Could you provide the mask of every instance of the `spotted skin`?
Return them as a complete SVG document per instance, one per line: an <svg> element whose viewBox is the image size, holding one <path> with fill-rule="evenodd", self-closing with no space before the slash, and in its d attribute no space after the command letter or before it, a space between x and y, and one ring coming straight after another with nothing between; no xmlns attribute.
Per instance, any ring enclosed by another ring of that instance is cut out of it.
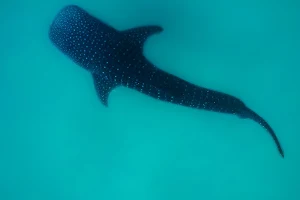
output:
<svg viewBox="0 0 300 200"><path fill-rule="evenodd" d="M152 35L164 31L160 26L147 26L134 28L123 31L119 31L96 18L81 8L75 5L70 5L63 8L54 19L50 27L49 33L49 37L53 44L72 60L80 66L91 72L97 94L103 105L108 106L108 97L111 91L117 87L122 86L130 88L138 91L159 100L193 108L236 115L242 118L249 118L257 122L269 132L276 144L280 154L284 158L284 154L280 144L273 130L265 120L245 105L242 101L235 97L228 94L197 86L162 70L148 61L143 54L143 50L144 42Z"/></svg>

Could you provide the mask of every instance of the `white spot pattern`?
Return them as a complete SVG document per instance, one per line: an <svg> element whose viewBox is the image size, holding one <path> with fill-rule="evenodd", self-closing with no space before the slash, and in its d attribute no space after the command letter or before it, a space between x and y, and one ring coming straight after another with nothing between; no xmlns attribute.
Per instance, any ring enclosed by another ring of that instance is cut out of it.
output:
<svg viewBox="0 0 300 200"><path fill-rule="evenodd" d="M111 27L90 15L85 11L77 6L66 6L55 18L50 28L49 35L51 40L62 52L68 56L78 64L91 72L93 77L96 90L99 97L104 105L108 106L108 96L111 90L120 85L132 88L158 99L178 104L195 108L239 115L241 117L250 117L260 124L269 131L276 144L281 155L285 156L279 142L273 130L264 119L246 107L242 101L232 96L219 92L196 86L161 70L147 61L143 54L143 45L146 39L151 35L162 31L162 27L154 26L140 27L120 32Z"/></svg>
<svg viewBox="0 0 300 200"><path fill-rule="evenodd" d="M92 16L82 9L77 6L67 6L58 13L50 28L49 36L51 40L62 52L68 56L78 64L92 73L97 92L102 102L107 105L107 99L110 91L119 85L132 88L157 99L174 103L195 108L234 113L239 100L226 94L199 87L170 74L161 70L149 62L143 55L143 46L148 37L153 34L161 32L162 28L158 26L149 26L134 28L120 32Z"/></svg>

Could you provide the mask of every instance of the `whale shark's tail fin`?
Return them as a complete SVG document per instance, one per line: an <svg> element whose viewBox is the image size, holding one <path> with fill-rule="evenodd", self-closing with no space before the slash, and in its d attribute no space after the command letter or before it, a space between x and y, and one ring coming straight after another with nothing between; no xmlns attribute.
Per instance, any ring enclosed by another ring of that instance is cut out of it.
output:
<svg viewBox="0 0 300 200"><path fill-rule="evenodd" d="M260 116L252 110L251 109L246 107L246 111L244 112L242 117L245 118L249 118L255 121L265 128L270 134L276 144L277 147L279 152L284 159L284 153L280 143L275 133L269 124Z"/></svg>

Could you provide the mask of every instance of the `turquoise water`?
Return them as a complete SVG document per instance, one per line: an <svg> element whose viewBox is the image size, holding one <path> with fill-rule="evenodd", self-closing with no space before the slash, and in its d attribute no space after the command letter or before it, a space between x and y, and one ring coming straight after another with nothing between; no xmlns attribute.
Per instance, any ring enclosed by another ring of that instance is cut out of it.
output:
<svg viewBox="0 0 300 200"><path fill-rule="evenodd" d="M0 2L1 29L0 39L0 200L92 200L96 199L115 200L196 200L200 199L223 200L268 200L300 200L300 133L299 122L300 103L299 80L300 48L300 4L295 1L248 0L242 1L161 0L141 1L133 0L87 1L13 1ZM236 95L266 119L277 133L285 152L285 159L281 158L272 140L266 131L253 121L240 119L236 117L190 109L157 101L130 89L119 88L112 92L109 98L109 109L102 106L96 95L90 74L70 61L51 44L48 38L48 28L56 13L66 4L76 4L120 30L142 25L154 24L164 27L164 32L149 38L145 45L145 54L149 60L165 70L196 84Z"/></svg>

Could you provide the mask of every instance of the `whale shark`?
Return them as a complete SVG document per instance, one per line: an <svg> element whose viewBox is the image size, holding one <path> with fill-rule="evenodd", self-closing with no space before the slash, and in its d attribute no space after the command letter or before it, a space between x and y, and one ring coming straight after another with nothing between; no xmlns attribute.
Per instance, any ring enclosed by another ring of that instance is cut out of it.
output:
<svg viewBox="0 0 300 200"><path fill-rule="evenodd" d="M245 105L243 101L236 97L222 92L198 86L163 70L151 63L144 55L143 48L146 40L153 35L163 32L163 27L156 25L141 26L123 30L118 30L107 23L97 18L93 15L77 5L67 5L60 10L54 18L49 29L49 38L54 45L59 50L75 63L91 73L96 93L103 106L108 107L108 98L111 91L118 87L122 86L132 89L159 100L196 109L234 115L244 119L252 119L266 129L269 133L274 141L281 156L284 157L284 153L279 141L275 133L271 127L262 117Z"/></svg>

